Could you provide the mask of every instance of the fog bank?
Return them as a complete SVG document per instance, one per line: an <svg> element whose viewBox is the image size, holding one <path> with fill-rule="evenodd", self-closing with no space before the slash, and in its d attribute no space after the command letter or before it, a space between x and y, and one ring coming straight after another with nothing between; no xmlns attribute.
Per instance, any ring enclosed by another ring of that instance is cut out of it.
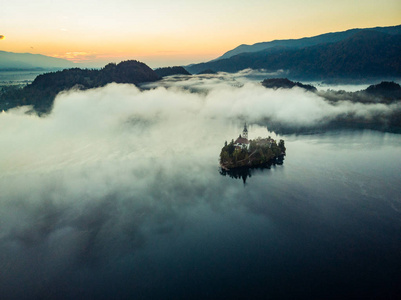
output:
<svg viewBox="0 0 401 300"><path fill-rule="evenodd" d="M199 93L174 85L141 91L133 85L113 84L93 90L64 92L57 96L53 111L46 117L25 114L26 107L0 113L0 139L2 143L0 150L0 221L0 291L5 295L13 295L20 299L37 298L60 298L72 286L80 297L84 297L86 289L80 285L81 279L87 284L93 284L91 292L98 290L95 283L106 283L116 275L108 272L108 266L112 265L115 270L124 271L125 262L134 259L145 245L163 243L163 235L178 236L202 218L202 214L196 215L193 208L198 207L198 212L205 212L205 205L214 212L225 214L246 195L242 184L233 188L226 183L215 185L213 174L218 174L218 157L225 140L236 138L241 131L244 122L249 123L249 138L275 134L266 130L270 121L289 126L319 126L343 114L351 114L366 118L378 115L384 116L399 105L355 104L345 101L332 105L316 95L299 89L285 90L269 90L255 83L221 79L213 76L197 78L192 84L204 86L204 91ZM146 286L146 277L135 279ZM220 196L226 201L213 201ZM147 269L145 260L141 270Z"/></svg>

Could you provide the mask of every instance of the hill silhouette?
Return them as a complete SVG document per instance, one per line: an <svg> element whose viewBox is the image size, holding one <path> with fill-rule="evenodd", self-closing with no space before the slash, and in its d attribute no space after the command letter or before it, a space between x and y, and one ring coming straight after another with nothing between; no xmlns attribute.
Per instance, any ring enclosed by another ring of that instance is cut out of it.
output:
<svg viewBox="0 0 401 300"><path fill-rule="evenodd" d="M271 79L266 79L262 81L262 85L267 88L274 88L272 89L284 88L288 89L292 88L296 86L305 89L309 91L317 91L316 87L312 85L306 84L306 85L299 82L293 82L286 78L273 78Z"/></svg>
<svg viewBox="0 0 401 300"><path fill-rule="evenodd" d="M47 113L51 110L55 97L59 92L73 88L82 89L87 89L100 87L112 82L138 84L144 82L149 82L161 79L152 69L145 64L134 60L121 62L120 64L110 63L100 70L82 69L79 68L67 69L60 71L47 73L37 76L33 82L21 89L10 87L5 89L0 96L0 110L5 110L14 107L24 105L33 105L34 110L40 113Z"/></svg>
<svg viewBox="0 0 401 300"><path fill-rule="evenodd" d="M158 68L154 70L158 76L163 77L174 75L192 75L186 69L180 66L176 66L172 67L168 67Z"/></svg>
<svg viewBox="0 0 401 300"><path fill-rule="evenodd" d="M264 69L269 72L274 72L278 70L284 70L289 72L288 76L294 79L306 79L315 80L343 78L349 78L358 79L384 77L401 77L401 38L401 34L392 35L378 31L370 30L364 30L357 32L345 39L332 43L325 43L303 48L276 46L262 51L241 53L228 58L189 66L187 68L190 72L195 73L205 69L210 69L214 71L236 72L247 68L256 69Z"/></svg>
<svg viewBox="0 0 401 300"><path fill-rule="evenodd" d="M298 39L274 40L275 41L256 43L252 45L247 45L243 44L233 49L228 51L220 57L214 60L226 59L241 53L250 52L254 52L265 51L271 48L287 48L300 49L321 44L326 44L338 42L346 39L352 36L357 33L364 31L375 31L393 35L401 34L401 25L396 26L382 27L369 28L365 29L352 29L340 32L335 32L327 33L311 37L307 37Z"/></svg>

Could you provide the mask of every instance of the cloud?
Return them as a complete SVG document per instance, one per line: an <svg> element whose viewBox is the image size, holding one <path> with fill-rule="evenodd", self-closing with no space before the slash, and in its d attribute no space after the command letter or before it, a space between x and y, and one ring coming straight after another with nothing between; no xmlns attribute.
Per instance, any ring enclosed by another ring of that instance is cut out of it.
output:
<svg viewBox="0 0 401 300"><path fill-rule="evenodd" d="M274 123L289 127L310 127L324 125L337 118L347 116L352 116L366 120L370 120L376 116L385 117L400 109L400 103L396 102L390 105L371 102L367 104L347 101L351 98L337 98L335 104L323 98L330 92L314 94L298 88L287 90L283 89L273 90L264 88L258 83L250 82L247 76L256 74L249 70L244 71L234 74L218 73L220 74L185 76L171 76L166 78L161 82L144 85L149 88L162 85L172 92L176 89L184 89L193 92L202 92L205 96L206 104L203 108L203 112L217 118L243 119L262 124ZM265 72L262 76L267 76Z"/></svg>
<svg viewBox="0 0 401 300"><path fill-rule="evenodd" d="M54 108L50 116L46 118L25 115L23 109L17 109L0 115L1 138L6 144L0 150L0 156L7 159L0 160L0 169L4 172L19 170L28 170L32 167L42 169L64 167L66 159L70 165L84 163L85 160L100 161L106 156L114 155L122 157L131 153L146 158L163 156L165 163L173 153L185 151L190 154L193 150L202 156L204 150L192 149L193 145L217 144L213 151L218 151L219 144L236 132L231 131L227 134L227 124L240 124L244 121L263 126L274 124L289 128L311 128L322 126L339 118L348 118L361 120L384 119L401 108L399 101L390 105L373 103L367 104L338 101L333 104L318 95L296 88L289 90L273 90L264 88L259 83L243 82L239 74L226 79L222 74L212 76L188 76L182 81L170 81L169 87L161 87L141 92L136 86L112 84L102 88L85 91L74 91L62 93L56 98ZM214 139L203 133L214 128L220 128L219 132L214 133ZM193 132L200 132L204 135L194 137ZM194 89L202 90L202 93L193 93ZM141 141L140 146L135 142L136 138Z"/></svg>
<svg viewBox="0 0 401 300"><path fill-rule="evenodd" d="M266 77L281 76L285 75L284 71L280 70L276 72L268 72L261 70L244 69L244 70L234 73L219 72L216 74L205 74L188 76L186 75L178 75L168 76L157 82L143 84L143 87L148 88L164 87L168 88L175 87L186 89L198 92L204 92L217 89L220 86L226 86L228 85L240 87L251 80L256 81L260 81Z"/></svg>
<svg viewBox="0 0 401 300"><path fill-rule="evenodd" d="M97 58L97 54L94 52L89 52L77 51L75 52L67 52L63 54L57 54L51 55L54 57L66 59L74 62L77 63L89 62L94 60Z"/></svg>
<svg viewBox="0 0 401 300"><path fill-rule="evenodd" d="M0 35L0 40L6 39L5 38L5 36L4 35Z"/></svg>

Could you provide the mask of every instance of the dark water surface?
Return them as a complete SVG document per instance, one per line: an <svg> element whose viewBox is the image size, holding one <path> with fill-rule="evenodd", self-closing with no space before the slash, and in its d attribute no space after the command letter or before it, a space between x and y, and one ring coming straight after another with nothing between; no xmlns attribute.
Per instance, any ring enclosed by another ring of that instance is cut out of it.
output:
<svg viewBox="0 0 401 300"><path fill-rule="evenodd" d="M0 299L308 299L396 299L401 293L401 136L367 131L358 131L306 136L284 136L288 153L283 164L262 170L253 170L244 185L243 180L220 175L217 164L218 148L214 158L210 155L191 165L172 164L160 168L156 160L152 168L143 170L140 161L114 163L109 175L95 175L110 167L99 162L86 164L84 170L27 172L3 176L1 187L4 192L0 217ZM20 184L21 189L11 187Z"/></svg>
<svg viewBox="0 0 401 300"><path fill-rule="evenodd" d="M0 71L0 84L26 84L32 82L37 76L47 72L42 70L43 71Z"/></svg>

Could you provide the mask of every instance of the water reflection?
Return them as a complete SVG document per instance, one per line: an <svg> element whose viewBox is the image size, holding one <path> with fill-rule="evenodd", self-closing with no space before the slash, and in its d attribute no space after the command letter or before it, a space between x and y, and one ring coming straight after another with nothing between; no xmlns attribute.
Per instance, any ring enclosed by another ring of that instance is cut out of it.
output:
<svg viewBox="0 0 401 300"><path fill-rule="evenodd" d="M248 177L252 177L252 175L263 172L265 169L270 170L272 166L279 165L279 166L283 165L284 161L284 156L282 155L272 160L265 164L263 164L257 167L242 167L229 170L221 168L219 169L219 173L223 176L228 176L235 179L242 179L244 184L246 184L246 181Z"/></svg>

